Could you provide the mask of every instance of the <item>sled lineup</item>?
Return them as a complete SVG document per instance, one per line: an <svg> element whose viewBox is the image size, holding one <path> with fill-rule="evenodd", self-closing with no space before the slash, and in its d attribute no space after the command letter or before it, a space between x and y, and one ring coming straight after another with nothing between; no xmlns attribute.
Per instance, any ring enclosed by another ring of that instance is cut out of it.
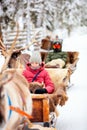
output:
<svg viewBox="0 0 87 130"><path fill-rule="evenodd" d="M42 45L40 48L36 46L40 45L36 42L31 44L35 44L35 48L34 52L38 50L36 49L39 48L38 52L39 51L41 55L42 60L45 64L45 68L46 70L49 74L53 83L54 83L55 89L53 93L51 94L46 93L44 94L35 94L35 90L39 88L43 88L44 85L39 83L35 82L28 83L27 81L22 74L27 62L29 62L31 55L27 54L28 53L24 54L21 52L28 47L22 48L15 48L16 41L18 36L19 30L17 30L17 34L10 48L11 49L7 49L3 43L1 39L0 40L0 46L1 52L5 59L5 62L0 70L1 70L0 75L0 129L7 130L26 130L30 129L34 130L56 130L55 126L56 120L56 118L59 114L57 109L57 105L63 106L69 98L67 94L67 89L70 82L70 79L71 75L75 70L76 69L78 60L79 52L63 52L62 49L62 42L64 41L56 39L56 41L54 42L50 40L50 36L45 38L41 40ZM40 125L34 124L35 122L37 123L42 122L44 126Z"/></svg>

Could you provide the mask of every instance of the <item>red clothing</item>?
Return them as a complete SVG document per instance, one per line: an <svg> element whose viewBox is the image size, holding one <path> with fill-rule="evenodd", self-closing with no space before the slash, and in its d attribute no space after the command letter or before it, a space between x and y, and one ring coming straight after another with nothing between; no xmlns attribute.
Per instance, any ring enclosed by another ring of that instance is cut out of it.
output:
<svg viewBox="0 0 87 130"><path fill-rule="evenodd" d="M32 80L34 77L38 72L39 70L40 72L34 81L37 82L46 84L45 85L45 87L48 93L50 94L54 92L54 86L53 82L52 82L50 77L48 73L44 68L44 67L41 66L40 68L35 70L31 69L31 68L28 63L26 66L26 68L23 72L24 77L26 78L28 82L32 82Z"/></svg>

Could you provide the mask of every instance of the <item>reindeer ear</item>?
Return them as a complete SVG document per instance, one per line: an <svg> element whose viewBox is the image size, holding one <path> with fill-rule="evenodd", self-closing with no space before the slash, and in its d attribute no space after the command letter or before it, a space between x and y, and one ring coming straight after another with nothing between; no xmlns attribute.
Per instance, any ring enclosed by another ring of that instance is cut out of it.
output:
<svg viewBox="0 0 87 130"><path fill-rule="evenodd" d="M12 53L11 57L16 59L20 54L21 56L21 52L16 52L16 51Z"/></svg>

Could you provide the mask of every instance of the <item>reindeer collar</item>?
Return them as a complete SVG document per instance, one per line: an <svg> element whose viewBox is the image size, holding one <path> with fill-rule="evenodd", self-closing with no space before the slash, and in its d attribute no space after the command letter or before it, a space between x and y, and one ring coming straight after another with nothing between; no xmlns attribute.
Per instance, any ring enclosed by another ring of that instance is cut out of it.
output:
<svg viewBox="0 0 87 130"><path fill-rule="evenodd" d="M10 95L7 95L8 99L8 103L10 107L12 105L11 100L9 96ZM9 119L12 113L12 110L10 108L8 118Z"/></svg>

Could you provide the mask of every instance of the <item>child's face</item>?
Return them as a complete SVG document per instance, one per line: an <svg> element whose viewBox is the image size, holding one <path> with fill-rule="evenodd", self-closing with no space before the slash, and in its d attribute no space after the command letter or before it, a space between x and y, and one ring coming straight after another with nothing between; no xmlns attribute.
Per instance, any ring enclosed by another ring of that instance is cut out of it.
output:
<svg viewBox="0 0 87 130"><path fill-rule="evenodd" d="M31 64L31 68L36 69L38 69L40 67L39 63L36 62L32 62Z"/></svg>

